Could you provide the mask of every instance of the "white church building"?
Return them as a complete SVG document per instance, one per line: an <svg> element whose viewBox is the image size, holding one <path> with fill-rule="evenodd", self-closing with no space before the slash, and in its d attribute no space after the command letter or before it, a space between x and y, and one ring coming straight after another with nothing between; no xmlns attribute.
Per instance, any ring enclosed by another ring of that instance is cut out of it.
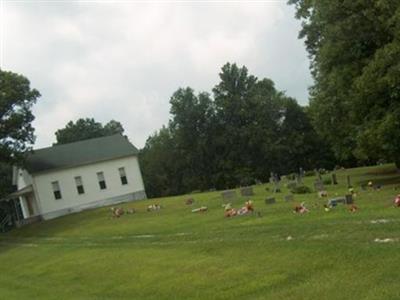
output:
<svg viewBox="0 0 400 300"><path fill-rule="evenodd" d="M97 138L35 150L28 157L24 168L14 168L13 175L13 182L17 187L17 191L10 196L18 200L21 213L24 220L41 219L50 219L86 209L147 198L138 161L138 150L123 135L113 135L105 137Z"/></svg>

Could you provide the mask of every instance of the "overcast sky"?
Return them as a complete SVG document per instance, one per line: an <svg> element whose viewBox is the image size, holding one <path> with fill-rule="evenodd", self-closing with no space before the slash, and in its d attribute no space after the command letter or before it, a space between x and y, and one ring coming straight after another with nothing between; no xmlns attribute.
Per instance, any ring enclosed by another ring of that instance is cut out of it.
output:
<svg viewBox="0 0 400 300"><path fill-rule="evenodd" d="M189 86L197 91L209 91L219 82L218 74L223 64L231 62L247 66L250 73L260 78L269 77L276 83L277 88L296 98L300 104L307 104L307 89L312 82L309 70L309 63L303 41L297 39L300 22L294 18L294 9L284 1L244 2L159 1L150 3L131 1L1 1L0 25L1 45L0 62L1 68L25 75L31 82L31 86L39 90L42 96L34 107L36 136L35 148L50 146L55 140L54 132L69 121L84 117L92 117L103 123L115 118L122 123L131 141L138 147L142 148L148 136L169 120L169 98L177 88Z"/></svg>

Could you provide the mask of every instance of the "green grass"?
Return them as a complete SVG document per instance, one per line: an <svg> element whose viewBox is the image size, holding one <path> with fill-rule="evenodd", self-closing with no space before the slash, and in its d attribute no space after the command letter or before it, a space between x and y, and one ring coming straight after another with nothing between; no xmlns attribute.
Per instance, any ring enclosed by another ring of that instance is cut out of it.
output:
<svg viewBox="0 0 400 300"><path fill-rule="evenodd" d="M191 195L195 200L194 208L205 204L209 209L208 213L192 214L184 202L185 196L156 199L124 204L123 207L134 207L139 211L133 215L125 215L119 219L111 219L109 208L92 210L32 225L0 235L0 299L268 299L399 299L398 275L400 267L400 209L393 208L392 201L398 191L393 188L400 185L400 177L391 165L379 167L337 171L339 186L327 185L328 194L333 197L346 194L346 175L350 174L358 194L356 202L360 209L356 214L349 213L345 206L340 206L328 213L324 212L322 205L327 199L318 199L316 193L295 196L295 203L285 203L283 199L288 190L282 186L282 193L275 195L278 203L265 206L264 199L272 194L264 189L269 185L254 186L255 196L251 197L260 216L245 216L224 219L219 192L204 193ZM381 191L361 191L359 184L370 180L386 184ZM292 214L292 207L303 200L310 209L310 213L303 215ZM157 201L165 207L160 212L146 212L145 207ZM315 177L306 177L303 182L311 188ZM392 238L393 242L377 244L376 239ZM234 206L240 207L247 198L241 198ZM384 218L387 223L371 223Z"/></svg>

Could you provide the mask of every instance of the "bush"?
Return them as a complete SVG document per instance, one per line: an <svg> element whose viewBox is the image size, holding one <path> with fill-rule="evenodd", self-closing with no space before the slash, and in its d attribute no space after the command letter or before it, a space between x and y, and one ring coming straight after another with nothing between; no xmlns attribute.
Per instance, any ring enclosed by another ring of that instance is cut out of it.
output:
<svg viewBox="0 0 400 300"><path fill-rule="evenodd" d="M297 183L293 181L292 181L288 183L287 182L286 186L288 189L292 189L297 187Z"/></svg>
<svg viewBox="0 0 400 300"><path fill-rule="evenodd" d="M332 185L332 179L328 177L329 178L323 178L323 184L326 185Z"/></svg>
<svg viewBox="0 0 400 300"><path fill-rule="evenodd" d="M315 171L311 170L310 171L306 171L304 172L304 176L307 177L314 176L315 175Z"/></svg>
<svg viewBox="0 0 400 300"><path fill-rule="evenodd" d="M326 174L329 172L325 169L322 168L318 170L319 174L324 175L322 174Z"/></svg>
<svg viewBox="0 0 400 300"><path fill-rule="evenodd" d="M296 174L295 173L291 173L291 174L286 175L286 178L289 180L295 180L296 176Z"/></svg>
<svg viewBox="0 0 400 300"><path fill-rule="evenodd" d="M303 194L310 193L312 192L310 188L306 186L302 185L304 186L299 186L295 187L292 189L291 190L292 193L297 194Z"/></svg>

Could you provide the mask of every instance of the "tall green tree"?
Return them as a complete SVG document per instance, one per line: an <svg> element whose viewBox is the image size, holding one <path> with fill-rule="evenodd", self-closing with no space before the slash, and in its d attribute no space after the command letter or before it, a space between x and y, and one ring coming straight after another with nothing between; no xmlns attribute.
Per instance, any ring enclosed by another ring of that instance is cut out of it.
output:
<svg viewBox="0 0 400 300"><path fill-rule="evenodd" d="M223 184L229 187L233 187L241 180L246 180L251 177L251 163L250 158L251 154L248 150L248 125L252 123L251 113L254 109L249 109L250 104L249 100L253 94L257 79L255 76L249 75L246 67L239 67L235 64L228 63L223 66L219 75L220 81L213 89L214 98L216 113L216 129L217 135L216 144L217 166L216 182L218 187Z"/></svg>
<svg viewBox="0 0 400 300"><path fill-rule="evenodd" d="M329 166L332 157L330 149L315 131L311 124L308 112L294 100L276 89L272 80L268 79L260 80L248 73L247 68L228 63L221 68L220 81L213 89L213 97L207 93L196 93L190 88L180 88L170 98L171 116L168 127L164 127L149 138L140 154L141 165L147 192L151 196L171 195L212 188L224 189L254 183L256 179L267 181L272 170L281 174L296 171L301 167L305 169Z"/></svg>
<svg viewBox="0 0 400 300"><path fill-rule="evenodd" d="M169 128L162 126L164 127L149 137L146 142L144 148L140 150L139 158L144 182L146 189L147 196L150 197L174 195L182 192L181 187L181 177L178 166L179 163L179 159L176 155L175 144Z"/></svg>
<svg viewBox="0 0 400 300"><path fill-rule="evenodd" d="M398 87L400 85L399 64L400 1L391 0L380 1L368 0L317 1L300 0L290 0L289 4L294 4L297 10L296 17L303 20L300 38L305 38L306 47L311 59L311 68L315 83L310 92L310 110L316 128L332 146L337 157L343 161L357 159L367 162L373 162L380 158L396 161L399 167L399 154L400 149L398 124L400 101Z"/></svg>
<svg viewBox="0 0 400 300"><path fill-rule="evenodd" d="M12 185L12 166L9 164L0 162L0 179L1 177L0 184L0 199L5 196L12 192L14 189Z"/></svg>
<svg viewBox="0 0 400 300"><path fill-rule="evenodd" d="M8 71L4 71L0 69L0 162L12 164L19 164L23 163L25 154L31 149L31 146L34 142L34 129L31 124L34 119L32 111L32 106L37 100L40 94L36 89L31 89L29 80L24 76Z"/></svg>
<svg viewBox="0 0 400 300"><path fill-rule="evenodd" d="M292 98L287 98L283 100L282 113L282 118L280 124L277 144L281 148L275 160L280 163L279 170L285 174L301 168L310 170L322 167L332 169L335 165L336 161L333 153L328 144L317 133L312 126L311 121L306 108L302 107Z"/></svg>
<svg viewBox="0 0 400 300"><path fill-rule="evenodd" d="M71 121L67 123L67 124L64 128L60 129L55 132L57 142L55 144L64 144L97 137L107 136L115 134L123 134L124 130L121 123L117 121L112 120L103 126L100 122L96 122L93 118L81 118L75 122Z"/></svg>
<svg viewBox="0 0 400 300"><path fill-rule="evenodd" d="M172 117L169 126L174 139L177 155L181 158L179 162L180 173L182 177L182 185L186 191L190 191L207 188L211 183L210 175L212 172L214 164L213 155L213 141L212 136L214 116L214 111L212 101L209 94L203 93L196 95L190 87L183 89L178 89L172 96L170 101L171 107L170 112Z"/></svg>

